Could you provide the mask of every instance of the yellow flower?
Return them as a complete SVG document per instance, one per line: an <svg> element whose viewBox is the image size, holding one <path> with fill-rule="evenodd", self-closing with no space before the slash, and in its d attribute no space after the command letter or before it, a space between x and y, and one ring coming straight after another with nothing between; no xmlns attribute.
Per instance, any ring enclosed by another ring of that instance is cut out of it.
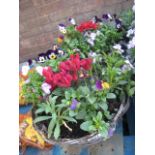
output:
<svg viewBox="0 0 155 155"><path fill-rule="evenodd" d="M57 41L60 45L63 41L63 38L62 40L59 36L59 38L57 38Z"/></svg>
<svg viewBox="0 0 155 155"><path fill-rule="evenodd" d="M56 59L57 57L53 52L50 56L50 59Z"/></svg>
<svg viewBox="0 0 155 155"><path fill-rule="evenodd" d="M103 89L109 89L110 87L109 83L105 82L102 82L102 85Z"/></svg>

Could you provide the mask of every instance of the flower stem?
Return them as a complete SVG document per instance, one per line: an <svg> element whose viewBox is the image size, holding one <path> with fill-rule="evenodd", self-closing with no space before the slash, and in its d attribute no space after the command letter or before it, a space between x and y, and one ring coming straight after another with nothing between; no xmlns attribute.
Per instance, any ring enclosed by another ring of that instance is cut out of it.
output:
<svg viewBox="0 0 155 155"><path fill-rule="evenodd" d="M72 129L67 125L65 121L63 121L63 125L71 132L72 132Z"/></svg>

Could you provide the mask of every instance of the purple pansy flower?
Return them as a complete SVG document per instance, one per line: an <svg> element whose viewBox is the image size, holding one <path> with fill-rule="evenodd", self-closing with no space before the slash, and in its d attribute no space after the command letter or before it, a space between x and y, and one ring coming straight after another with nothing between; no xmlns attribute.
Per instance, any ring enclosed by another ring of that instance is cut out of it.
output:
<svg viewBox="0 0 155 155"><path fill-rule="evenodd" d="M102 21L102 19L98 18L100 17L94 16L92 20L94 23L101 23Z"/></svg>
<svg viewBox="0 0 155 155"><path fill-rule="evenodd" d="M112 20L112 16L108 13L109 14L103 14L102 17L103 19L108 20Z"/></svg>
<svg viewBox="0 0 155 155"><path fill-rule="evenodd" d="M57 55L57 51L52 50L48 50L46 53L47 58L50 59L56 59L57 57L56 53Z"/></svg>
<svg viewBox="0 0 155 155"><path fill-rule="evenodd" d="M97 80L96 83L96 89L98 90L102 90L103 89L102 84L103 83L99 80Z"/></svg>
<svg viewBox="0 0 155 155"><path fill-rule="evenodd" d="M120 19L115 18L116 28L119 29L122 27L122 23Z"/></svg>
<svg viewBox="0 0 155 155"><path fill-rule="evenodd" d="M78 103L79 105L79 103L76 99L72 99L72 102L70 108L71 110L75 110L77 106Z"/></svg>
<svg viewBox="0 0 155 155"><path fill-rule="evenodd" d="M37 61L41 63L44 63L46 60L46 54L44 53L40 53L38 56L38 57Z"/></svg>

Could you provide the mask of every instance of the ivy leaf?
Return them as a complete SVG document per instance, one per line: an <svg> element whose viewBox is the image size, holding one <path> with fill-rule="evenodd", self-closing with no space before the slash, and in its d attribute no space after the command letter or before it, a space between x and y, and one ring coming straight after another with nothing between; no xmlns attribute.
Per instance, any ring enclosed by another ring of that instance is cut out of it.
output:
<svg viewBox="0 0 155 155"><path fill-rule="evenodd" d="M89 127L92 125L92 121L85 121L87 122L83 122L80 126L81 129L85 131L89 131Z"/></svg>
<svg viewBox="0 0 155 155"><path fill-rule="evenodd" d="M60 126L59 122L57 122L54 132L54 138L57 140L60 135Z"/></svg>
<svg viewBox="0 0 155 155"><path fill-rule="evenodd" d="M113 93L108 93L107 96L108 99L115 99L116 97L117 96Z"/></svg>
<svg viewBox="0 0 155 155"><path fill-rule="evenodd" d="M36 123L47 120L52 118L52 116L41 116L37 117L34 121L34 123Z"/></svg>

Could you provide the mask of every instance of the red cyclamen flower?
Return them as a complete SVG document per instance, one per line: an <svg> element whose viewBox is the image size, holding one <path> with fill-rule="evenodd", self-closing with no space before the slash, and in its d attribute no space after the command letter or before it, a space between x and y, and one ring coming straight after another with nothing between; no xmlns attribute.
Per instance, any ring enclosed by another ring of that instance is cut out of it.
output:
<svg viewBox="0 0 155 155"><path fill-rule="evenodd" d="M95 29L93 30L97 29L97 24L92 22L93 21L88 21L86 22L85 22L80 25L76 27L77 30L81 32L88 30Z"/></svg>

